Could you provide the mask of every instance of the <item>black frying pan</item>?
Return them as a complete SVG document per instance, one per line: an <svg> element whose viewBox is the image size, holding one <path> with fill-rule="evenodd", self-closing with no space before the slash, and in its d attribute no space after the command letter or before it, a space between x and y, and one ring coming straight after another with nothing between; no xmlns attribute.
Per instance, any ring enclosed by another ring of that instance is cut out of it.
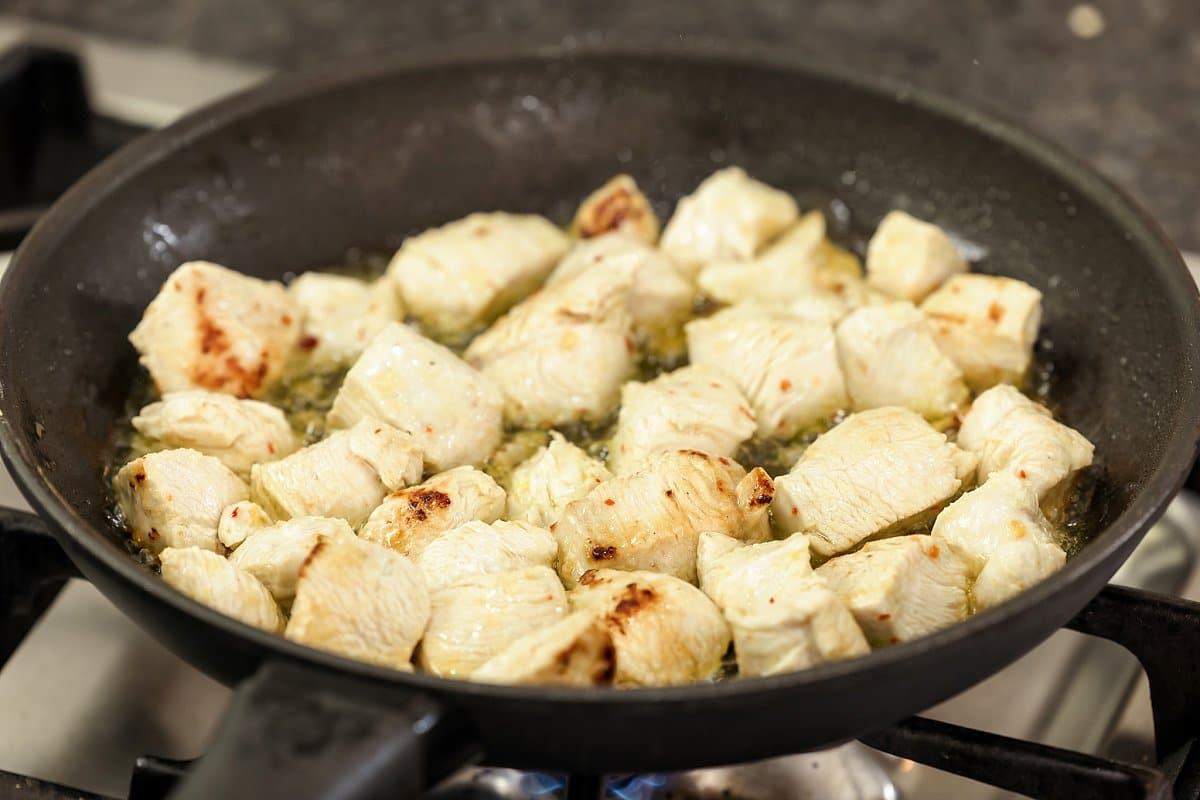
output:
<svg viewBox="0 0 1200 800"><path fill-rule="evenodd" d="M548 53L534 57L402 58L271 85L213 106L130 146L82 180L50 211L20 248L0 289L0 428L4 459L73 562L117 605L190 662L232 685L245 680L222 736L180 797L258 795L272 781L278 795L303 796L337 783L333 797L382 786L403 797L475 745L494 764L590 773L668 770L748 760L820 747L874 730L928 707L1003 667L1058 628L1100 590L1178 488L1197 452L1199 351L1197 291L1173 247L1131 201L1068 155L1005 123L917 91L818 73L767 57L607 48L602 52ZM107 441L138 366L125 338L167 274L182 261L204 257L265 278L335 262L350 248L391 249L409 232L483 209L543 212L563 222L576 200L617 171L630 171L653 198L676 199L725 162L794 192L807 208L841 198L852 216L836 233L853 243L893 206L936 221L978 247L976 268L1029 280L1045 293L1044 353L1052 368L1052 398L1063 417L1093 440L1105 474L1090 514L1097 535L1059 574L1003 605L927 638L795 674L678 688L613 691L495 687L398 673L320 653L241 625L179 595L133 561L105 510ZM228 765L234 756L258 761L249 777Z"/></svg>

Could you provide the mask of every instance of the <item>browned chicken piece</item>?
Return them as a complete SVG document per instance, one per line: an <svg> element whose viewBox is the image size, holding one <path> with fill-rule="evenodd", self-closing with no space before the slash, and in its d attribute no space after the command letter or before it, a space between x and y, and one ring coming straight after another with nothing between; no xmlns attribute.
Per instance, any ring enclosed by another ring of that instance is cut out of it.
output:
<svg viewBox="0 0 1200 800"><path fill-rule="evenodd" d="M577 210L572 226L572 233L584 239L595 237L613 231L625 232L651 245L656 243L659 233L659 223L645 195L640 191L632 177L622 174L614 177L587 197Z"/></svg>

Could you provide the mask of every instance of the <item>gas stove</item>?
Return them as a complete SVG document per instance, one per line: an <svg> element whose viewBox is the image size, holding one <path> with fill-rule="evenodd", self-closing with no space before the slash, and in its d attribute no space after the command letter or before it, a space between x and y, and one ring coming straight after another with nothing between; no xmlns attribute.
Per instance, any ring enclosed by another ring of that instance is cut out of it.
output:
<svg viewBox="0 0 1200 800"><path fill-rule="evenodd" d="M823 751L753 763L674 774L599 777L525 773L484 765L462 770L429 793L430 800L523 800L529 798L648 800L757 800L943 798L990 800L1014 795L998 786L1046 797L1096 796L1166 798L1176 774L1178 797L1198 797L1189 749L1158 753L1154 728L1180 742L1200 731L1200 706L1189 704L1192 672L1200 663L1200 607L1160 602L1136 592L1111 587L1071 625L1094 636L1065 629L995 676L916 718L868 738ZM163 798L190 760L203 754L231 692L178 659L128 621L91 586L80 580L41 582L38 570L58 559L51 544L0 517L0 652L0 798ZM37 215L79 172L145 128L164 124L189 108L263 79L265 70L83 36L0 18L0 101L0 164L0 248L13 246ZM1185 491L1112 581L1117 586L1200 600L1200 500ZM0 473L0 507L27 508L7 475ZM1126 647L1140 653L1155 678L1157 721L1143 669ZM13 44L32 40L56 49L11 51ZM5 107L41 111L3 117ZM1177 664L1164 666L1153 654L1170 654ZM72 102L37 103L45 94ZM951 773L979 776L984 784Z"/></svg>

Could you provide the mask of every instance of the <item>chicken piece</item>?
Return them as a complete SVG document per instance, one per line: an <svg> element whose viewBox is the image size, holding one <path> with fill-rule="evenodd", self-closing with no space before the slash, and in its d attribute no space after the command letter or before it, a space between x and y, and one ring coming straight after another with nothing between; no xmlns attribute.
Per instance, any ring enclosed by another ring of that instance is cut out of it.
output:
<svg viewBox="0 0 1200 800"><path fill-rule="evenodd" d="M293 600L300 571L310 553L319 542L354 536L353 529L342 519L322 517L302 517L281 522L257 531L240 545L229 557L229 561L261 581L279 603L286 605Z"/></svg>
<svg viewBox="0 0 1200 800"><path fill-rule="evenodd" d="M542 216L479 212L407 239L388 265L387 276L396 286L406 308L439 337L457 337L492 321L514 303L538 286L568 249L570 238Z"/></svg>
<svg viewBox="0 0 1200 800"><path fill-rule="evenodd" d="M217 528L222 510L227 506L248 498L247 485L216 458L188 449L175 449L154 452L130 461L119 470L114 480L117 501L127 528L138 546L157 554L167 547L181 548L196 547L215 552L218 548Z"/></svg>
<svg viewBox="0 0 1200 800"><path fill-rule="evenodd" d="M506 500L504 490L487 474L468 466L464 466L435 475L423 483L392 493L373 512L359 531L359 536L386 546L411 558L417 559L428 544L445 532L474 520L490 523L498 519L504 513Z"/></svg>
<svg viewBox="0 0 1200 800"><path fill-rule="evenodd" d="M611 686L616 672L616 655L612 637L604 621L585 611L571 614L546 628L534 631L516 640L504 650L486 662L470 676L472 680L488 683L541 686Z"/></svg>
<svg viewBox="0 0 1200 800"><path fill-rule="evenodd" d="M519 570L493 574L475 575L432 593L432 614L418 657L418 663L426 671L445 677L468 677L490 659L504 651L522 637L553 625L567 615L567 598L552 568L536 566Z"/></svg>
<svg viewBox="0 0 1200 800"><path fill-rule="evenodd" d="M961 370L936 345L928 319L908 301L859 308L842 319L835 331L837 352L851 400L857 410L889 406L905 406L933 420L951 414L968 401L969 395Z"/></svg>
<svg viewBox="0 0 1200 800"><path fill-rule="evenodd" d="M327 419L332 427L348 427L367 416L377 418L411 434L424 456L427 467L435 472L485 461L500 443L502 431L502 396L495 386L446 348L423 337L400 323L391 323L375 337L345 377Z"/></svg>
<svg viewBox="0 0 1200 800"><path fill-rule="evenodd" d="M632 177L622 174L614 177L587 197L578 208L572 224L572 233L583 239L599 237L610 232L618 231L636 238L652 246L656 243L659 235L659 222L645 195L640 191Z"/></svg>
<svg viewBox="0 0 1200 800"><path fill-rule="evenodd" d="M934 225L917 219L901 211L891 211L883 219L869 243L866 260L867 278L869 285L897 299L918 303L953 274L966 272L968 268L966 261L942 229Z"/></svg>
<svg viewBox="0 0 1200 800"><path fill-rule="evenodd" d="M563 511L570 503L583 497L597 485L613 477L604 464L588 455L585 451L568 441L558 431L551 431L549 443L515 468L509 478L506 516L513 520L522 520L547 529L559 519Z"/></svg>
<svg viewBox="0 0 1200 800"><path fill-rule="evenodd" d="M199 390L166 393L161 400L145 406L132 420L133 427L146 439L151 449L189 448L216 458L245 480L254 464L278 459L295 451L299 444L282 410L263 402L235 398L229 395Z"/></svg>
<svg viewBox="0 0 1200 800"><path fill-rule="evenodd" d="M268 590L255 578L212 551L190 546L181 548L167 547L159 554L162 577L166 583L190 598L222 614L254 627L274 633L282 632L284 625L284 618Z"/></svg>
<svg viewBox="0 0 1200 800"><path fill-rule="evenodd" d="M928 514L959 494L975 473L976 458L957 447L914 412L892 406L854 414L815 441L787 474L775 480L774 521L786 533L799 531L808 535L812 550L825 558L846 551L872 536L906 529L925 520Z"/></svg>
<svg viewBox="0 0 1200 800"><path fill-rule="evenodd" d="M974 274L954 275L940 288L927 297L921 307L928 319L936 342L942 351L958 365L972 391L982 391L999 383L1019 383L1028 371L1041 319L1041 293L1029 284L1010 278Z"/></svg>
<svg viewBox="0 0 1200 800"><path fill-rule="evenodd" d="M628 299L629 309L633 321L640 329L657 330L672 326L689 315L693 307L694 289L666 254L623 232L605 234L579 243L570 250L547 280L547 287L575 277L584 271L609 269L632 270L633 277Z"/></svg>
<svg viewBox="0 0 1200 800"><path fill-rule="evenodd" d="M217 528L217 537L220 543L230 550L234 550L250 536L254 533L273 524L273 520L261 506L248 500L243 500L225 507L221 512Z"/></svg>
<svg viewBox="0 0 1200 800"><path fill-rule="evenodd" d="M728 167L714 173L704 180L691 195L681 199L663 232L660 245L690 276L694 276L703 264L723 260L748 260L755 256L761 247L792 225L799 216L797 205L790 195L751 178L739 167Z"/></svg>
<svg viewBox="0 0 1200 800"><path fill-rule="evenodd" d="M656 572L601 569L587 572L568 596L573 612L584 611L603 621L612 638L616 654L616 685L621 686L677 685L709 678L718 671L731 640L729 626L714 603L697 588L677 578Z"/></svg>
<svg viewBox="0 0 1200 800"><path fill-rule="evenodd" d="M430 591L436 592L474 576L514 571L533 566L553 567L557 551L557 544L551 531L522 522L498 521L490 523L471 521L444 533L429 543L415 560Z"/></svg>
<svg viewBox="0 0 1200 800"><path fill-rule="evenodd" d="M421 451L411 436L387 424L371 418L364 418L348 430L337 431L322 440L278 461L254 465L251 475L252 498L277 519L312 516L339 517L353 526L359 525L383 500L388 491L398 489L420 479L422 468Z"/></svg>
<svg viewBox="0 0 1200 800"><path fill-rule="evenodd" d="M700 531L718 531L745 541L756 542L770 539L767 511L773 495L772 479L757 466L748 475L735 461L694 450L683 450L659 455L634 473L614 478L568 506L553 529L559 545L559 573L568 587L574 586L585 571L601 567L617 570L647 570L669 574L690 582L696 581L696 548Z"/></svg>
<svg viewBox="0 0 1200 800"><path fill-rule="evenodd" d="M999 385L979 395L964 419L958 438L959 445L979 455L978 481L982 483L998 472L1011 473L1021 480L1043 500L1057 487L1093 461L1093 445L1079 432L1053 419L1048 410L1030 400L1011 386Z"/></svg>
<svg viewBox="0 0 1200 800"><path fill-rule="evenodd" d="M709 317L692 321L685 327L691 364L720 371L731 376L748 399L757 420L759 436L789 438L827 420L850 404L835 348L833 329L825 322L805 319L785 311L747 304L725 309Z"/></svg>
<svg viewBox="0 0 1200 800"><path fill-rule="evenodd" d="M756 302L769 305L785 304L793 299L816 291L816 274L821 258L821 245L824 240L826 228L823 214L817 210L807 213L755 258L712 261L703 266L697 277L698 287L709 297L722 303Z"/></svg>
<svg viewBox="0 0 1200 800"><path fill-rule="evenodd" d="M704 532L700 537L697 560L701 589L717 604L731 628L739 671L742 676L769 675L801 669L821 663L869 653L867 641L845 604L811 569L807 537L797 533L785 540L746 545L720 533Z"/></svg>
<svg viewBox="0 0 1200 800"><path fill-rule="evenodd" d="M671 451L692 448L718 456L733 456L740 444L754 434L757 426L755 417L748 407L748 402L728 376L706 367L692 366L662 374L648 383L629 382L623 386L617 428L610 444L608 466L618 475L632 473L651 457Z"/></svg>
<svg viewBox="0 0 1200 800"><path fill-rule="evenodd" d="M933 632L965 618L967 614L968 569L964 561L949 547L925 533L867 542L859 551L831 559L815 571L846 603L871 645L878 646L910 640Z"/></svg>
<svg viewBox="0 0 1200 800"><path fill-rule="evenodd" d="M129 337L160 393L200 388L242 397L260 396L278 378L300 335L299 311L280 283L255 279L212 263L196 261L182 264L168 278Z"/></svg>
<svg viewBox="0 0 1200 800"><path fill-rule="evenodd" d="M368 282L342 275L314 272L306 272L289 285L289 293L301 311L303 320L300 347L309 353L310 364L336 366L352 364L361 354L369 342L389 323L403 319L403 311L396 288L391 281L384 278Z"/></svg>
<svg viewBox="0 0 1200 800"><path fill-rule="evenodd" d="M587 269L574 277L556 283L523 301L472 342L466 352L466 360L499 386L505 397L505 417L516 426L534 428L605 418L616 405L621 384L632 373L634 349L628 300L636 265L631 261L622 261L603 269Z"/></svg>
<svg viewBox="0 0 1200 800"><path fill-rule="evenodd" d="M994 551L977 578L973 591L975 611L983 611L1008 599L1029 587L1047 578L1064 566L1066 558L1064 551L1054 543L1040 541L1031 538L1003 543Z"/></svg>

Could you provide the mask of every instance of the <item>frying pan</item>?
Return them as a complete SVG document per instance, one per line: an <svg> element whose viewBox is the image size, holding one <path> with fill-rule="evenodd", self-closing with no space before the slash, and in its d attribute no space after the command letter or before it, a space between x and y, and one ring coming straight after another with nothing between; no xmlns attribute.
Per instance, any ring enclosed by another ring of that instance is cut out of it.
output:
<svg viewBox="0 0 1200 800"><path fill-rule="evenodd" d="M460 759L481 753L492 764L593 774L691 768L814 749L873 731L948 697L1008 664L1063 624L1103 587L1181 484L1196 455L1200 410L1196 395L1200 350L1197 290L1172 245L1130 200L1072 157L1005 122L906 87L836 75L766 53L607 45L587 49L393 58L275 83L212 106L129 146L80 181L44 217L18 251L0 289L0 444L12 473L72 562L121 609L187 660L225 682L242 685L217 740L179 797L410 795ZM804 207L827 207L835 235L855 246L889 208L901 207L948 228L970 250L977 270L1011 275L1038 286L1045 294L1042 360L1057 412L1093 440L1103 470L1088 521L1096 535L1058 574L1000 606L929 637L798 673L714 684L618 691L488 686L391 671L308 649L240 624L177 594L131 557L110 515L103 472L111 433L138 368L126 337L168 273L184 260L204 258L270 279L340 261L349 249L390 250L410 232L482 209L541 212L565 222L576 200L616 172L631 172L651 196L672 202L726 162L796 194Z"/></svg>

